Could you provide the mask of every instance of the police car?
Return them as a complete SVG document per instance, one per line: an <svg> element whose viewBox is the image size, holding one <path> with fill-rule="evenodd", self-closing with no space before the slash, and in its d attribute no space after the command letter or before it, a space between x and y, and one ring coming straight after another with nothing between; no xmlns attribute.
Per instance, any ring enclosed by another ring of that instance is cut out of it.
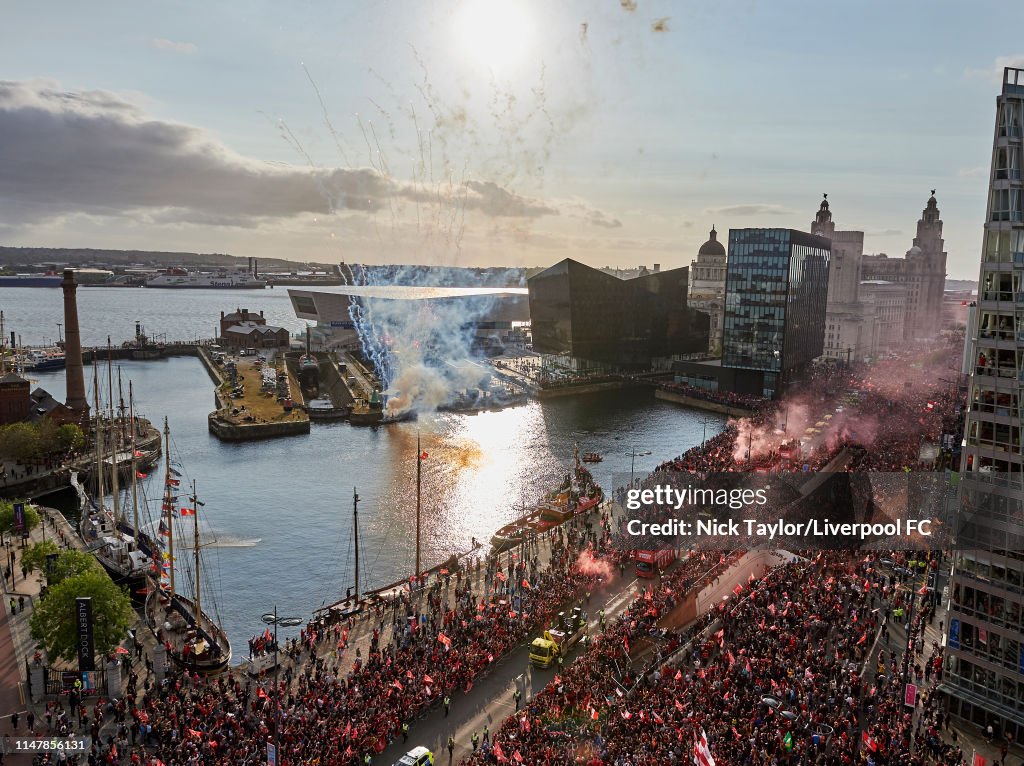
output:
<svg viewBox="0 0 1024 766"><path fill-rule="evenodd" d="M394 766L432 766L434 763L434 755L426 747L420 746L410 751L399 760Z"/></svg>

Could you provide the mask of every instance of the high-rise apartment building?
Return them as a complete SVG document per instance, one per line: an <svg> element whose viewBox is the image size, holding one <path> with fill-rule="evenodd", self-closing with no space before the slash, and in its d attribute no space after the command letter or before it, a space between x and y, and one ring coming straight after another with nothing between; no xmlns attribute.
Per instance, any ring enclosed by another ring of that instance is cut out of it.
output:
<svg viewBox="0 0 1024 766"><path fill-rule="evenodd" d="M970 386L965 428L956 557L951 583L947 641L946 674L939 689L946 694L950 713L984 727L990 725L1020 741L1024 736L1024 461L1020 396L1024 373L1024 182L1021 175L1022 129L1024 122L1024 69L1005 68L1001 93L997 99L997 112L977 304L968 328Z"/></svg>

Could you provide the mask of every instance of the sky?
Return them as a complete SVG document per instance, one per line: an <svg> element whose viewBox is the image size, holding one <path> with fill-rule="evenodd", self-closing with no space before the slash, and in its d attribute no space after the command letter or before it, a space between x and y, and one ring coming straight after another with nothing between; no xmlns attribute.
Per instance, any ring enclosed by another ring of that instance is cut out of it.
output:
<svg viewBox="0 0 1024 766"><path fill-rule="evenodd" d="M9 5L0 32L0 245L197 251L304 261L543 267L569 256L595 266L688 265L711 228L790 227L807 230L826 191L837 228L864 230L866 252L904 255L931 190L937 189L951 278L977 279L1000 67L1024 64L1024 4L956 0L846 3L752 0L720 3L647 0L381 0L377 2L52 2Z"/></svg>

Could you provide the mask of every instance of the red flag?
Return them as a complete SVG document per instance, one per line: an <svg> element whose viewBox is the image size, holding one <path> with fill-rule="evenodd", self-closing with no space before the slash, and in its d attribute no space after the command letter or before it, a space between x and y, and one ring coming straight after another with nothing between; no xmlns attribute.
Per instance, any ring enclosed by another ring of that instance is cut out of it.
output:
<svg viewBox="0 0 1024 766"><path fill-rule="evenodd" d="M167 478L166 483L168 487L176 487L180 485L180 480L173 478Z"/></svg>
<svg viewBox="0 0 1024 766"><path fill-rule="evenodd" d="M447 649L451 649L451 639L443 633L438 633L438 641L442 643Z"/></svg>
<svg viewBox="0 0 1024 766"><path fill-rule="evenodd" d="M407 670L406 675L405 673L406 677L410 680L414 680L414 675L411 670Z"/></svg>
<svg viewBox="0 0 1024 766"><path fill-rule="evenodd" d="M180 510L180 515L184 517L185 516L194 516L196 512L194 508L182 507Z"/></svg>
<svg viewBox="0 0 1024 766"><path fill-rule="evenodd" d="M656 723L661 724L665 722L657 712L653 712L653 717Z"/></svg>
<svg viewBox="0 0 1024 766"><path fill-rule="evenodd" d="M507 762L508 758L505 755L499 743L496 742L494 745L493 751L496 757L500 763Z"/></svg>
<svg viewBox="0 0 1024 766"><path fill-rule="evenodd" d="M737 584L733 589L733 591L736 595L740 595L742 593L743 589L741 585Z"/></svg>
<svg viewBox="0 0 1024 766"><path fill-rule="evenodd" d="M424 675L423 680L425 684L433 684L434 682L432 678L428 675Z"/></svg>
<svg viewBox="0 0 1024 766"><path fill-rule="evenodd" d="M624 635L623 638L623 643L625 651L625 652L628 656L630 650L629 648L628 635Z"/></svg>
<svg viewBox="0 0 1024 766"><path fill-rule="evenodd" d="M138 472L137 470L136 474L136 478L139 479L144 479L148 477L148 474L147 474L143 472Z"/></svg>
<svg viewBox="0 0 1024 766"><path fill-rule="evenodd" d="M677 670L677 672L674 677L674 680L678 681L679 679L680 681L683 677L683 673L682 675L681 670Z"/></svg>
<svg viewBox="0 0 1024 766"><path fill-rule="evenodd" d="M523 762L523 758L518 750L516 750L513 754L513 758L516 762L521 763ZM984 766L984 764L980 765Z"/></svg>
<svg viewBox="0 0 1024 766"><path fill-rule="evenodd" d="M858 641L857 644L858 646L863 644L866 642L867 636L866 632L865 632Z"/></svg>
<svg viewBox="0 0 1024 766"><path fill-rule="evenodd" d="M425 460L429 457L428 452L424 451L419 454L419 460Z"/></svg>
<svg viewBox="0 0 1024 766"><path fill-rule="evenodd" d="M677 709L681 712L684 710L684 706L682 705L678 699L676 700L675 701L675 705Z"/></svg>
<svg viewBox="0 0 1024 766"><path fill-rule="evenodd" d="M876 752L878 749L878 745L866 730L862 734L862 740L866 749L872 752ZM984 766L984 764L980 765Z"/></svg>

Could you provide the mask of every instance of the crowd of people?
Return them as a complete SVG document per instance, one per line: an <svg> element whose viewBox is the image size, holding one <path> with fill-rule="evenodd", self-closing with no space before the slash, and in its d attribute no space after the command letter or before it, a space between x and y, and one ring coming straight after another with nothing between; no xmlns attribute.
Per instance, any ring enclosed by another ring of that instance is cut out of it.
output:
<svg viewBox="0 0 1024 766"><path fill-rule="evenodd" d="M938 736L943 720L932 695L925 692L915 730L914 708L904 706L904 678L928 685L942 676L937 646L923 663L916 658L923 648L921 628L935 614L930 608L918 609L909 633L914 650L905 667L899 652L873 652L878 637L888 635L888 620L905 618L909 590L881 570L874 558L850 553L823 553L775 568L759 580L753 580L679 636L679 650L650 648L653 660L641 673L618 675L617 669L627 666L643 635L652 633L673 598L707 581L693 578L717 553L693 557L649 594L645 594L597 640L591 650L552 681L524 710L506 720L487 746L466 759L463 764L529 763L544 766L623 764L638 766L691 763L695 741L703 734L717 763L750 766L851 766L862 763L883 766L960 766L964 753ZM731 563L733 555L721 558L722 568Z"/></svg>

